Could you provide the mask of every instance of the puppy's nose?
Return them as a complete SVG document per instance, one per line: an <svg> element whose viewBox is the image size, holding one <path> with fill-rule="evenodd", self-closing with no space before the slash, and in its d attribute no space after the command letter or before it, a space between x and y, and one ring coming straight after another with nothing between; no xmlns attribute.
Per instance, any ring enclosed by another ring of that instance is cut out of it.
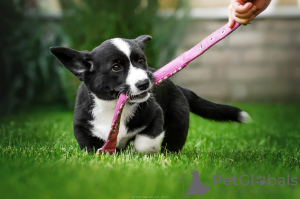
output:
<svg viewBox="0 0 300 199"><path fill-rule="evenodd" d="M149 84L150 84L148 79L144 79L146 80L141 80L137 82L135 86L140 90L142 91L148 89L149 88Z"/></svg>

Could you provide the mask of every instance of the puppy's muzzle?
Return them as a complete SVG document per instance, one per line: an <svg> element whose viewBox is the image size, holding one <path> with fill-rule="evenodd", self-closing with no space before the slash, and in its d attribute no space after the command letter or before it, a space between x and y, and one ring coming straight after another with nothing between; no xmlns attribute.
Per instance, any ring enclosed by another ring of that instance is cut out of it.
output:
<svg viewBox="0 0 300 199"><path fill-rule="evenodd" d="M144 91L148 89L150 85L150 83L148 79L144 79L146 80L142 80L138 81L135 85L137 89L138 88L140 91Z"/></svg>

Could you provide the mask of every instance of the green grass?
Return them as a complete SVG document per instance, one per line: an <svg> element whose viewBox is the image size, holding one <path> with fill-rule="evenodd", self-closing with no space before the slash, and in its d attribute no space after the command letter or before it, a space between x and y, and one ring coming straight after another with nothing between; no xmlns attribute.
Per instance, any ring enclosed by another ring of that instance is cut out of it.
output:
<svg viewBox="0 0 300 199"><path fill-rule="evenodd" d="M296 177L300 184L300 121L300 104L286 105L269 105L265 104L255 105L238 105L250 113L255 123L245 125L233 123L219 123L208 121L192 115L191 119L189 135L184 148L180 154L172 154L140 155L129 150L113 155L91 155L80 151L72 132L72 123L73 113L54 109L45 109L2 118L0 124L0 198L44 198L112 198L117 199L146 198L182 198L183 190L183 183L179 179L188 172L195 170L199 171L201 181L206 185L209 185L210 189L205 195L189 196L191 198L300 198L300 186L258 185L254 182L254 186L233 185L227 186L222 183L213 184L213 175L220 175L224 178L229 177L246 175L255 177L259 175L277 177ZM188 189L188 182L192 176L188 174L185 178L185 189ZM249 193L257 191L266 193ZM228 193L234 190L238 193Z"/></svg>

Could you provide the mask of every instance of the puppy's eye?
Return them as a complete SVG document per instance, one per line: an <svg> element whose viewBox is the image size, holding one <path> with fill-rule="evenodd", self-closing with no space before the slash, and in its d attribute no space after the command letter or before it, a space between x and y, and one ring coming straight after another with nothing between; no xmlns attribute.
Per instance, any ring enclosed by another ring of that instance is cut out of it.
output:
<svg viewBox="0 0 300 199"><path fill-rule="evenodd" d="M138 62L140 65L144 65L145 63L145 59L141 58L138 60Z"/></svg>
<svg viewBox="0 0 300 199"><path fill-rule="evenodd" d="M115 64L112 66L112 70L116 72L121 70L122 69L120 65L119 64Z"/></svg>

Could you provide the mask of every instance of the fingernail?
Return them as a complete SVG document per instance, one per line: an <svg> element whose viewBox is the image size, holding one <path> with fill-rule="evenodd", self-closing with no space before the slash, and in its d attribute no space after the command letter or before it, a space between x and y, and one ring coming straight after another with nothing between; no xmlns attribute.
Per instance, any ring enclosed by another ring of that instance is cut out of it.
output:
<svg viewBox="0 0 300 199"><path fill-rule="evenodd" d="M256 11L257 7L255 6L252 7L252 12Z"/></svg>

